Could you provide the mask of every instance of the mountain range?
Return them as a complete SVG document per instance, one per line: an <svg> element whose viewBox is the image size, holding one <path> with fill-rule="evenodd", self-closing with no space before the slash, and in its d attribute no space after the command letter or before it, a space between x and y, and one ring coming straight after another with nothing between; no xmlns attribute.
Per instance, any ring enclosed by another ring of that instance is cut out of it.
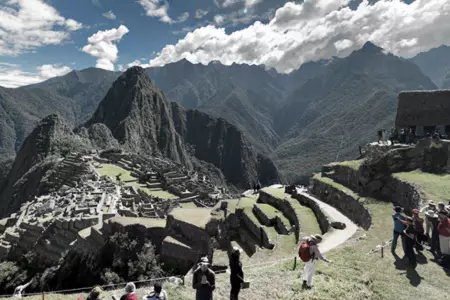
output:
<svg viewBox="0 0 450 300"><path fill-rule="evenodd" d="M392 127L396 108L396 98L399 91L450 87L450 47L444 46L422 53L411 59L404 59L391 54L369 42L346 57L306 63L290 74L280 74L263 66L234 65L226 66L214 61L208 65L194 64L184 60L161 67L145 69L145 73L150 77L142 88L129 89L117 80L122 73L92 68L78 71L37 84L15 89L0 88L0 153L9 159L17 153L24 140L41 118L56 112L72 127L83 125L90 132L97 130L112 137L122 145L143 151L156 152L187 165L191 164L188 152L195 152L197 158L211 162L230 177L233 172L239 172L239 158L248 154L240 152L233 167L225 164L235 152L226 153L221 144L229 136L242 134L244 148L251 145L252 161L247 168L257 168L257 161L274 161L286 181L305 182L307 177L324 163L354 157L359 146L375 139L377 129ZM191 146L201 144L201 137L209 141L206 153ZM143 109L155 116L150 125L139 114ZM157 103L141 102L142 94L164 100ZM214 130L228 133L217 141ZM137 132L146 136L146 141L132 135ZM135 99L131 108L126 96ZM226 167L238 169L224 171ZM105 125L110 132L104 133Z"/></svg>

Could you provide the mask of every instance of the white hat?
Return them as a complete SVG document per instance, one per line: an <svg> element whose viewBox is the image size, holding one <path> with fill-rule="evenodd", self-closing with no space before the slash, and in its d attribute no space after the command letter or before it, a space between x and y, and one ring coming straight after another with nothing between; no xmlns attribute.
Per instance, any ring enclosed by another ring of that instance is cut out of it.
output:
<svg viewBox="0 0 450 300"><path fill-rule="evenodd" d="M318 241L319 242L323 240L323 239L322 235L318 234L314 234L316 235L312 235L309 237L315 241Z"/></svg>
<svg viewBox="0 0 450 300"><path fill-rule="evenodd" d="M207 257L205 256L206 257L202 257L200 260L200 264L206 265L204 264L209 265L209 261Z"/></svg>
<svg viewBox="0 0 450 300"><path fill-rule="evenodd" d="M438 215L432 210L427 210L429 211L425 212L425 215L430 218L438 218Z"/></svg>
<svg viewBox="0 0 450 300"><path fill-rule="evenodd" d="M428 203L428 205L435 205L433 200L429 200Z"/></svg>

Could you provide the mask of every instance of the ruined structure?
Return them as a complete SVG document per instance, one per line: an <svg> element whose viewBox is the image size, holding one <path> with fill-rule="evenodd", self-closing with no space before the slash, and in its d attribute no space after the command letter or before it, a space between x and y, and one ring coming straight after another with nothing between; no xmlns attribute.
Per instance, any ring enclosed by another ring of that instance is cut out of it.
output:
<svg viewBox="0 0 450 300"><path fill-rule="evenodd" d="M398 129L406 128L410 128L419 136L423 136L427 133L433 132L437 128L441 134L450 134L450 90L436 90L434 91L413 91L403 92L398 95L398 104L396 120L395 124Z"/></svg>

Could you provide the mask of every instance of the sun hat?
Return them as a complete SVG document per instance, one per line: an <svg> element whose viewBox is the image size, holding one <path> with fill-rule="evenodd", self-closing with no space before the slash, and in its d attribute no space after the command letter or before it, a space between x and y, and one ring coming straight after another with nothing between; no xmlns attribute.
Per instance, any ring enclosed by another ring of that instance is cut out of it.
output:
<svg viewBox="0 0 450 300"><path fill-rule="evenodd" d="M395 212L399 213L403 211L404 210L403 207L400 206L396 206L393 208Z"/></svg>
<svg viewBox="0 0 450 300"><path fill-rule="evenodd" d="M426 213L425 211L425 215L430 218L434 219L438 218L437 214L432 210L428 210Z"/></svg>
<svg viewBox="0 0 450 300"><path fill-rule="evenodd" d="M428 203L428 205L435 205L434 201L433 200L429 200Z"/></svg>
<svg viewBox="0 0 450 300"><path fill-rule="evenodd" d="M316 235L312 235L309 237L315 241L319 242L323 240L323 237L319 234L314 234Z"/></svg>
<svg viewBox="0 0 450 300"><path fill-rule="evenodd" d="M135 284L132 282L130 282L126 284L125 288L125 292L127 293L131 293L135 292L136 288Z"/></svg>
<svg viewBox="0 0 450 300"><path fill-rule="evenodd" d="M206 257L202 257L200 260L200 264L205 265L209 265L209 261L207 257L205 256Z"/></svg>
<svg viewBox="0 0 450 300"><path fill-rule="evenodd" d="M102 289L98 286L95 287L90 291L89 296L90 299L94 299L98 298L102 291Z"/></svg>

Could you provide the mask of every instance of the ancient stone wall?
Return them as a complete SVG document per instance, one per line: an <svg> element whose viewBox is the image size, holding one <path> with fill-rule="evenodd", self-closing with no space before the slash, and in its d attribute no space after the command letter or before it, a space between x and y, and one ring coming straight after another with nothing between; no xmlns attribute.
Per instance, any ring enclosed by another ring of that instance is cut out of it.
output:
<svg viewBox="0 0 450 300"><path fill-rule="evenodd" d="M168 230L172 230L180 234L186 238L190 243L188 244L194 244L198 249L203 251L203 252L207 253L209 249L209 240L210 236L206 230L192 224L187 223L176 219L173 216L169 215L167 217L167 222L166 227Z"/></svg>
<svg viewBox="0 0 450 300"><path fill-rule="evenodd" d="M256 223L249 217L247 213L253 213L250 211L247 212L242 209L236 209L236 216L240 219L241 223L241 227L243 223L244 224L246 228L250 231L259 244L266 248L270 249L274 249L274 245L268 236L266 232L263 227Z"/></svg>
<svg viewBox="0 0 450 300"><path fill-rule="evenodd" d="M353 195L347 193L343 190L339 189L316 178L313 178L313 183L311 191L313 194L324 202L334 207L340 211L359 226L367 230L368 230L372 223L372 217L370 211L363 206L359 199L355 199Z"/></svg>
<svg viewBox="0 0 450 300"><path fill-rule="evenodd" d="M288 234L290 230L285 226L289 224L284 224L284 223L279 216L274 216L270 217L264 213L263 209L262 211L256 203L253 207L253 212L257 217L259 219L260 223L266 226L274 226L278 233L281 234L287 235Z"/></svg>
<svg viewBox="0 0 450 300"><path fill-rule="evenodd" d="M283 213L288 220L290 221L292 226L294 226L294 231L297 243L298 242L300 230L300 224L297 213L291 203L288 199L280 199L275 197L270 194L260 190L259 195L259 202L269 204L271 205Z"/></svg>

